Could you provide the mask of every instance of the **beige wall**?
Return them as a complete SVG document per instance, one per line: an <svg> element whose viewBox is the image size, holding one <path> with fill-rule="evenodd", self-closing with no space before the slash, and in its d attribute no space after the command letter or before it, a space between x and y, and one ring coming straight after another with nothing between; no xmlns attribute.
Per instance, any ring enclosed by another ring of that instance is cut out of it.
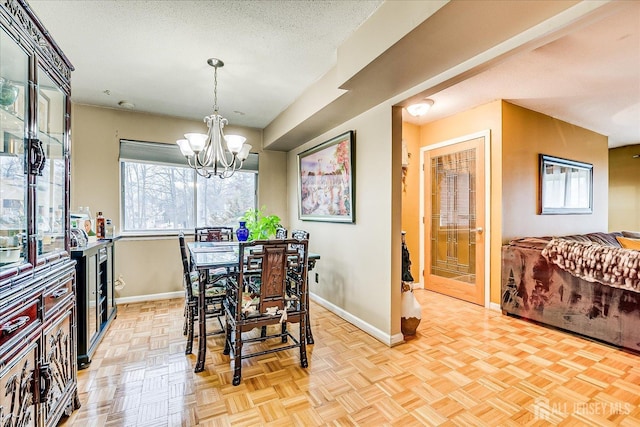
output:
<svg viewBox="0 0 640 427"><path fill-rule="evenodd" d="M72 133L71 206L73 210L80 206L90 206L93 215L102 210L106 218L112 218L117 232L120 226L119 151L119 139L126 139L167 143L173 143L188 131L207 131L203 122L92 106L73 104L72 109ZM116 277L122 275L127 285L117 297L133 297L182 291L181 268L177 239L173 237L161 237L143 238L125 237L116 243ZM287 220L286 175L286 153L262 151L262 132L256 129L229 127L228 132L242 134L253 147L252 151L260 153L259 162L259 174L270 179L259 179L258 202L260 206L266 205L269 211Z"/></svg>
<svg viewBox="0 0 640 427"><path fill-rule="evenodd" d="M504 213L503 222L503 243L517 237L578 234L597 231L608 231L608 142L606 137L590 131L533 111L504 102L503 107L503 191L502 208ZM538 197L539 153L593 164L593 213L578 215L538 215Z"/></svg>
<svg viewBox="0 0 640 427"><path fill-rule="evenodd" d="M420 157L420 126L413 124L404 121L402 128L402 138L406 145L410 156L402 192L402 230L406 231L406 242L412 260L411 271L413 277L416 282L420 281L419 275L420 237L419 233L420 215L419 181L421 160Z"/></svg>
<svg viewBox="0 0 640 427"><path fill-rule="evenodd" d="M301 228L310 231L310 250L322 254L315 271L319 274L319 283L315 282L313 274L310 281L310 291L329 305L332 310L337 311L373 335L388 343L390 337L400 333L399 297L400 298L400 183L401 122L400 109L396 111L397 126L392 126L392 105L386 104L377 107L311 140L288 154L288 189L298 189L297 166L297 154L348 130L355 130L355 194L356 224L303 221L298 219L297 191L289 191L289 229ZM392 202L395 198L399 201L394 207ZM367 329L367 324L376 330ZM397 213L394 221L394 208Z"/></svg>
<svg viewBox="0 0 640 427"><path fill-rule="evenodd" d="M608 229L611 231L640 231L640 158L633 158L634 155L640 154L640 144L637 144L628 146L616 148L609 150L609 216Z"/></svg>

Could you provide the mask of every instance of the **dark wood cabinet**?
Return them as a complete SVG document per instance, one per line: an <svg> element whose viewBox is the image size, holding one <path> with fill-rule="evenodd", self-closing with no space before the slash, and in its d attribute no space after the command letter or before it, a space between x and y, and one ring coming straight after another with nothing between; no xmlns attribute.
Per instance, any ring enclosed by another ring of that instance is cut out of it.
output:
<svg viewBox="0 0 640 427"><path fill-rule="evenodd" d="M73 67L24 0L5 0L0 3L0 426L56 426L63 415L78 407L77 388L75 264L70 258L69 243L70 98L70 77Z"/></svg>
<svg viewBox="0 0 640 427"><path fill-rule="evenodd" d="M91 243L85 247L72 249L72 258L76 261L77 293L78 365L81 370L89 364L94 353L106 330L117 314L117 308L115 303L114 282L114 240L102 240L95 243Z"/></svg>

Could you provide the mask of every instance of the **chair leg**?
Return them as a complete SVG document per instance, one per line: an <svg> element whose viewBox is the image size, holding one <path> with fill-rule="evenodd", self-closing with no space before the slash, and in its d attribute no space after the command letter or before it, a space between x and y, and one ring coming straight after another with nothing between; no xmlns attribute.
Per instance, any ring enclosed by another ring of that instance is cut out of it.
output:
<svg viewBox="0 0 640 427"><path fill-rule="evenodd" d="M230 323L227 318L226 320L225 335L225 343L223 351L223 355L229 355L230 353L231 327Z"/></svg>
<svg viewBox="0 0 640 427"><path fill-rule="evenodd" d="M183 331L183 335L186 336L188 331L188 303L185 303L184 311L183 315L184 319Z"/></svg>
<svg viewBox="0 0 640 427"><path fill-rule="evenodd" d="M265 338L267 335L267 326L262 326L261 329L261 338Z"/></svg>
<svg viewBox="0 0 640 427"><path fill-rule="evenodd" d="M309 302L309 294L307 290L306 294L305 298L306 306L306 312L305 316L306 320L306 331L305 331L307 342L310 344L314 344L314 340L310 324L311 323L309 313L310 313ZM308 290L308 280L307 282L307 288Z"/></svg>
<svg viewBox="0 0 640 427"><path fill-rule="evenodd" d="M281 341L282 343L286 343L288 342L287 329L287 324L285 320L281 325Z"/></svg>
<svg viewBox="0 0 640 427"><path fill-rule="evenodd" d="M185 354L191 354L193 345L194 335L194 331L195 313L196 307L191 304L187 305L187 342L185 352Z"/></svg>
<svg viewBox="0 0 640 427"><path fill-rule="evenodd" d="M241 354L242 348L241 329L237 327L234 331L234 336L235 340L234 345L234 373L233 380L232 384L235 386L239 385L241 381L241 367L242 361Z"/></svg>
<svg viewBox="0 0 640 427"><path fill-rule="evenodd" d="M299 324L300 328L299 334L300 338L300 366L303 368L307 368L308 364L306 348L306 338L305 334L306 328L306 321L305 316L301 316Z"/></svg>

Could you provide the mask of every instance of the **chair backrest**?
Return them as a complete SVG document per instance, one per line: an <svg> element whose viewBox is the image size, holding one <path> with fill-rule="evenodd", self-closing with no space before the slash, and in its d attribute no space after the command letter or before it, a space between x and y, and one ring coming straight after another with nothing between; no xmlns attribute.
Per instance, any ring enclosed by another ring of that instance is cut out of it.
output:
<svg viewBox="0 0 640 427"><path fill-rule="evenodd" d="M305 230L296 229L291 231L291 237L298 240L309 240L309 232Z"/></svg>
<svg viewBox="0 0 640 427"><path fill-rule="evenodd" d="M188 253L183 232L180 232L178 236L181 254L181 257L183 269L183 276L184 284L187 294L188 299L193 297L193 290L191 284L191 271Z"/></svg>
<svg viewBox="0 0 640 427"><path fill-rule="evenodd" d="M233 241L233 228L224 226L212 226L210 227L195 227L195 240L198 241Z"/></svg>
<svg viewBox="0 0 640 427"><path fill-rule="evenodd" d="M276 229L275 238L278 239L286 239L288 236L288 232L287 228L283 227L282 225L278 225L278 226Z"/></svg>
<svg viewBox="0 0 640 427"><path fill-rule="evenodd" d="M292 230L291 234L291 238L293 239L300 240L309 240L309 235L311 234L307 231L305 230L295 229L297 230ZM297 248L295 245L292 247Z"/></svg>
<svg viewBox="0 0 640 427"><path fill-rule="evenodd" d="M271 310L282 310L286 307L288 311L306 311L306 305L305 298L308 254L307 253L308 241L293 239L274 239L239 243L239 283L248 284L250 292L252 292L259 298L256 306L257 314L261 315ZM291 278L288 273L293 269L300 271L299 283L292 287L290 283ZM251 278L260 277L259 286L252 287Z"/></svg>

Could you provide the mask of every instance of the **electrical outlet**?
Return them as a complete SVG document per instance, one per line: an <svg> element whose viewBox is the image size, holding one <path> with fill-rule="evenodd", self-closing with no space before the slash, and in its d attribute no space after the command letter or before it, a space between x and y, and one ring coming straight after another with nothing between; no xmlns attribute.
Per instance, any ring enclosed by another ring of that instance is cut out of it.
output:
<svg viewBox="0 0 640 427"><path fill-rule="evenodd" d="M316 272L315 275L315 282L318 283L319 283L319 273Z"/></svg>

